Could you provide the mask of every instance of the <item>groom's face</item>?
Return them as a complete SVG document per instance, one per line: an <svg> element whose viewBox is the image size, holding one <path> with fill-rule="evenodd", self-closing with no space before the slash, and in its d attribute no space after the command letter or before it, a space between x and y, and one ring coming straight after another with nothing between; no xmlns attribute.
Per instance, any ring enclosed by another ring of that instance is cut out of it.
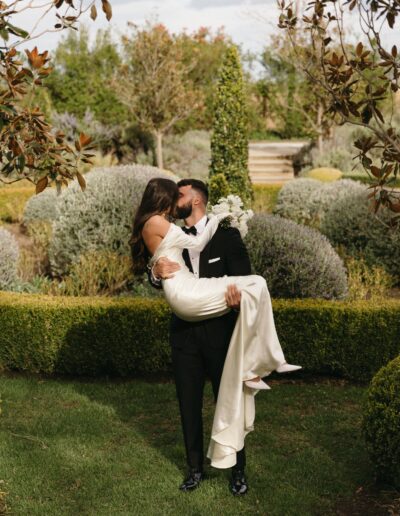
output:
<svg viewBox="0 0 400 516"><path fill-rule="evenodd" d="M177 217L180 219L185 219L189 217L192 213L193 207L193 202L195 197L195 193L190 184L185 186L179 187L179 196L178 201L176 207Z"/></svg>

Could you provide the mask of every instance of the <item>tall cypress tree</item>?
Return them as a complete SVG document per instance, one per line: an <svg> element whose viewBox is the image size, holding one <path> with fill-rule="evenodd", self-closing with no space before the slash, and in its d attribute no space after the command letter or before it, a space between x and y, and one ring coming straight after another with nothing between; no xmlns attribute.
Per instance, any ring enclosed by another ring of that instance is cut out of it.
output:
<svg viewBox="0 0 400 516"><path fill-rule="evenodd" d="M239 195L247 207L253 197L253 193L248 171L248 122L245 91L239 53L236 47L232 46L227 51L219 74L214 105L213 133L211 140L211 159L209 177L210 203L216 203L220 197L228 193Z"/></svg>

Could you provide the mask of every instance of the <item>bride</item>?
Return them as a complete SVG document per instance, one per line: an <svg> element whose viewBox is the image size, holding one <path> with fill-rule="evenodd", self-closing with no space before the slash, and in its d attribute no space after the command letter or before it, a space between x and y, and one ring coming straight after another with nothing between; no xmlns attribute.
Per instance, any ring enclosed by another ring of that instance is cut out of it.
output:
<svg viewBox="0 0 400 516"><path fill-rule="evenodd" d="M271 388L260 379L275 371L283 373L297 370L302 367L287 364L275 329L270 296L265 279L257 275L221 277L217 278L197 278L187 267L182 256L183 249L192 249L201 252L213 236L221 220L228 217L229 213L215 215L207 224L205 230L198 236L187 234L169 220L174 217L179 193L178 186L171 179L153 178L147 185L134 219L132 236L130 240L134 271L138 274L144 273L148 260L152 264L162 256L179 263L181 268L173 277L162 281L165 297L174 313L183 320L194 321L221 316L229 311L225 297L226 288L234 283L241 292L240 310L224 365L207 456L211 459L211 465L220 468L232 467L236 461L236 451L243 449L245 436L254 428L255 407L254 397L259 390Z"/></svg>

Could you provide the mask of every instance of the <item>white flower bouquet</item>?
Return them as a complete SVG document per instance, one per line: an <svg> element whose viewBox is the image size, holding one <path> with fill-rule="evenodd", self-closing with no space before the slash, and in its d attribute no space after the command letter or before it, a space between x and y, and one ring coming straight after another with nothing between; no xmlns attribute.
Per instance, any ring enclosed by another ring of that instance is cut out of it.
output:
<svg viewBox="0 0 400 516"><path fill-rule="evenodd" d="M221 222L221 227L233 227L238 229L243 239L248 231L248 221L253 217L254 213L251 209L247 210L243 210L243 202L239 196L230 194L226 197L219 199L218 203L212 206L209 215L210 219L215 215L223 213L227 213L227 218Z"/></svg>

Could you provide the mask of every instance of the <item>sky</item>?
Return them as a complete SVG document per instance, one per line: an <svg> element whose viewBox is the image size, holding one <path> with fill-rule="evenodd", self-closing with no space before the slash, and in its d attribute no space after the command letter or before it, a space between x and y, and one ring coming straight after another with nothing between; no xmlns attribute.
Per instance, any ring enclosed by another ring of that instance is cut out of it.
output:
<svg viewBox="0 0 400 516"><path fill-rule="evenodd" d="M106 20L101 8L101 0L96 0L98 11L98 18L93 22L89 17L88 13L81 18L84 23L89 26L93 35L97 29L111 26L116 34L126 32L127 22L132 22L140 26L150 19L165 24L172 32L178 32L185 29L190 33L202 26L209 27L215 30L223 26L225 33L231 36L234 42L241 45L243 50L258 53L267 45L271 34L276 34L279 30L277 24L279 13L276 0L109 0L113 9L113 16L110 22ZM32 27L41 10L35 10L29 9L12 18L15 25L28 29ZM46 33L33 42L38 45L39 50L53 50L62 36L63 32ZM56 20L51 12L38 27L36 33L53 26ZM392 31L388 31L390 45L398 43L398 28ZM39 6L44 4L46 0L19 0L21 6L30 2ZM83 0L84 4L89 4L88 0ZM34 45L30 41L29 48ZM295 0L305 2L307 0Z"/></svg>
<svg viewBox="0 0 400 516"><path fill-rule="evenodd" d="M94 23L86 14L82 19L91 29L94 34L97 29L110 26L117 32L125 32L127 21L142 25L148 19L156 20L164 24L172 31L178 32L185 28L189 32L193 31L202 26L209 27L216 30L223 26L226 33L232 37L235 42L242 45L243 49L257 52L264 47L268 39L268 35L275 30L278 17L278 11L275 0L110 0L113 10L113 17L109 23L106 19L97 0L98 18ZM49 33L34 41L40 49L53 50L57 45L62 33ZM12 22L18 26L29 28L33 26L33 17L34 11L24 11ZM55 23L54 15L49 15L38 28L39 33L41 27L46 28L52 27ZM44 0L33 0L38 4L42 4Z"/></svg>

